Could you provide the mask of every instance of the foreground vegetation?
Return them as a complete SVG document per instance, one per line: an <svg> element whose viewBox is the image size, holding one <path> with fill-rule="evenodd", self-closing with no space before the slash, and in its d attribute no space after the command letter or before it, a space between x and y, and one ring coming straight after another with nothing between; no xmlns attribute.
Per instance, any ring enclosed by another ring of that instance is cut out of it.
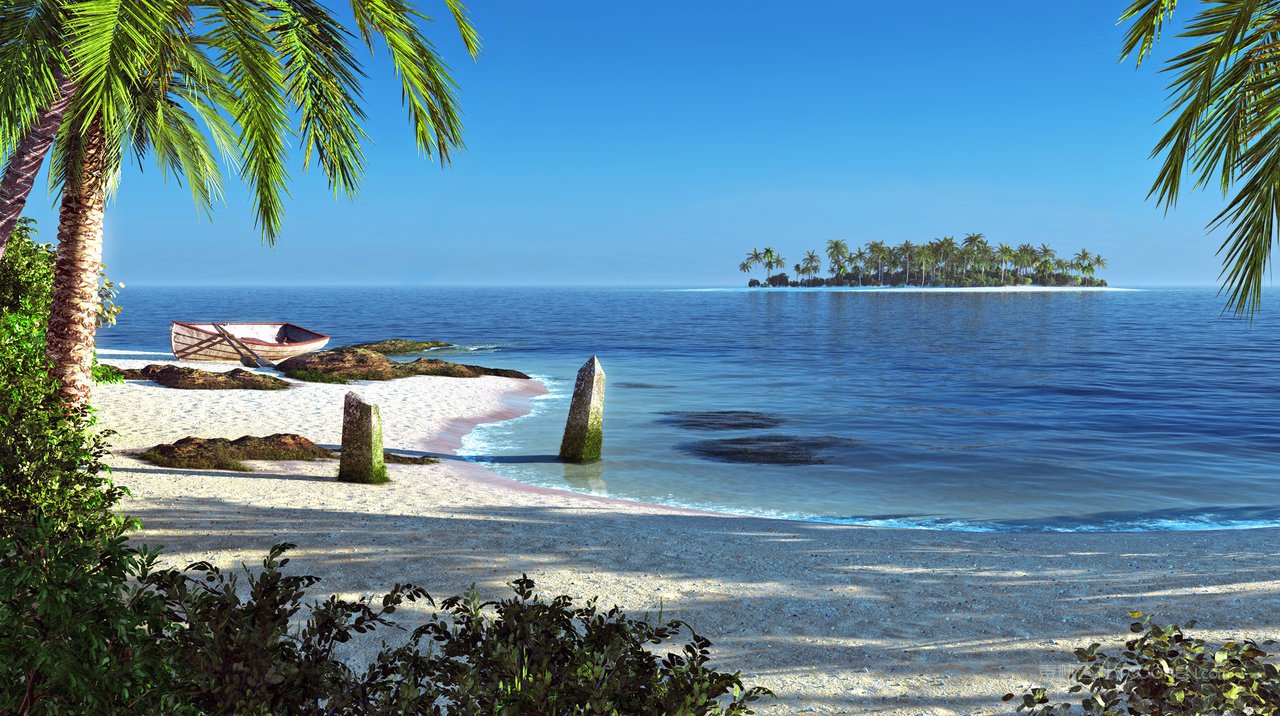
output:
<svg viewBox="0 0 1280 716"><path fill-rule="evenodd" d="M286 573L288 543L271 549L260 570L229 574L202 562L181 570L158 568L159 552L131 544L128 537L139 525L117 511L124 492L112 484L103 461L109 436L94 431L91 410L64 397L44 352L54 253L33 241L26 223L0 261L0 607L0 713L29 714L535 714L745 714L767 691L743 686L739 676L709 667L709 642L678 621L656 624L565 598L543 599L525 576L512 582L513 595L499 601L483 601L474 593L434 602L422 587L398 583L380 598L353 602L334 598L304 602L317 577ZM396 646L383 646L366 666L352 667L337 656L343 644L395 626L391 616L411 602L434 608L433 617Z"/></svg>
<svg viewBox="0 0 1280 716"><path fill-rule="evenodd" d="M918 245L908 241L893 247L877 240L852 251L844 240L829 240L825 248L827 277L819 277L824 269L823 257L814 251L807 251L802 260L792 266L795 275L785 273L788 261L772 248L753 249L739 265L740 272L751 274L758 268L764 271L763 279L751 278L748 285L782 287L869 286L973 287L1033 285L1054 286L1106 286L1105 280L1095 278L1096 272L1107 267L1106 258L1083 249L1070 258L1059 257L1046 243L1036 247L1026 243L1015 248L1006 244L990 245L983 234L974 233L958 242L951 236Z"/></svg>
<svg viewBox="0 0 1280 716"><path fill-rule="evenodd" d="M1081 694L1077 708L1069 703L1052 703L1047 690L1041 687L1021 695L1007 694L1003 700L1018 702L1017 712L1027 711L1034 716L1066 716L1080 712L1092 716L1127 716L1132 714L1209 715L1235 715L1274 716L1280 713L1280 668L1265 659L1269 656L1253 641L1229 641L1216 648L1202 640L1190 637L1177 625L1161 626L1140 612L1131 613L1130 631L1136 634L1118 655L1106 653L1097 643L1074 652L1081 665L1072 675L1071 694Z"/></svg>

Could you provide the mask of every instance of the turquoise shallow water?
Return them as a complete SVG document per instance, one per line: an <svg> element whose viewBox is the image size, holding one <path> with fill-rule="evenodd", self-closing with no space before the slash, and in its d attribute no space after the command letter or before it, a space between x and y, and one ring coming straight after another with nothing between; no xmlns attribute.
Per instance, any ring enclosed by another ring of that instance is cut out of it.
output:
<svg viewBox="0 0 1280 716"><path fill-rule="evenodd" d="M1221 302L1210 288L1120 292L1006 293L495 288L128 288L120 325L99 335L103 348L167 351L167 324L171 319L290 320L335 336L334 345L398 336L449 340L461 346L438 357L522 370L544 379L551 391L527 417L478 429L465 441L463 454L511 477L535 484L722 511L834 522L970 530L1141 530L1236 528L1280 525L1280 381L1280 323L1265 313L1252 324L1221 316ZM608 372L605 458L593 466L564 466L554 461L575 371L594 352ZM762 438L796 449L816 464L762 464L711 459L707 450L743 460L742 443ZM760 425L705 431L680 419L688 411L751 411Z"/></svg>

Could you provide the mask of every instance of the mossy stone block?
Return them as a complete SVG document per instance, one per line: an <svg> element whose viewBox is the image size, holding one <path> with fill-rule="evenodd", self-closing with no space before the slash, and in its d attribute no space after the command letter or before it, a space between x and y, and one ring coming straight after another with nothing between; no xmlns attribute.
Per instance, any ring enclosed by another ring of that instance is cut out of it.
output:
<svg viewBox="0 0 1280 716"><path fill-rule="evenodd" d="M352 391L345 396L344 406L342 438L338 479L345 482L372 484L384 483L389 480L385 465L382 426L378 407L365 402Z"/></svg>
<svg viewBox="0 0 1280 716"><path fill-rule="evenodd" d="M562 461L580 463L599 459L601 455L604 395L605 391L605 374L597 357L593 355L578 372L559 455Z"/></svg>

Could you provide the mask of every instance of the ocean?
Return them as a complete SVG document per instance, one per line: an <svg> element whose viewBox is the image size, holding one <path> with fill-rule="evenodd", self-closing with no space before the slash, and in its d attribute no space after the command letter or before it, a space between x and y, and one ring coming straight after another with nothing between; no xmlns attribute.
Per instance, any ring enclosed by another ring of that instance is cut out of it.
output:
<svg viewBox="0 0 1280 716"><path fill-rule="evenodd" d="M1248 528L1280 525L1280 319L1266 311L1251 322L1225 315L1215 289L1154 289L1137 291L961 292L938 290L723 290L611 288L174 288L129 286L122 294L120 323L99 333L100 349L167 352L170 320L288 320L331 335L333 346L393 337L451 341L458 347L431 352L432 357L525 371L546 383L550 391L525 418L478 427L465 441L461 454L508 477L536 485L730 513L847 524L977 531L1113 531ZM589 465L562 465L555 458L576 370L597 354L608 376L603 461Z"/></svg>

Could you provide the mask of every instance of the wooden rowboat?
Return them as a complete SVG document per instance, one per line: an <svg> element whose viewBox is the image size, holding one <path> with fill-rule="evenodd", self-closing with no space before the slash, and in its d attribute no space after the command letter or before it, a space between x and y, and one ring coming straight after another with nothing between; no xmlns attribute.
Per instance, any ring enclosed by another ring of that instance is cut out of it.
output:
<svg viewBox="0 0 1280 716"><path fill-rule="evenodd" d="M216 322L202 323L173 321L171 327L171 346L176 359L184 360L228 361L262 365L266 362L274 363L323 348L331 340L329 336L289 323L242 323Z"/></svg>

